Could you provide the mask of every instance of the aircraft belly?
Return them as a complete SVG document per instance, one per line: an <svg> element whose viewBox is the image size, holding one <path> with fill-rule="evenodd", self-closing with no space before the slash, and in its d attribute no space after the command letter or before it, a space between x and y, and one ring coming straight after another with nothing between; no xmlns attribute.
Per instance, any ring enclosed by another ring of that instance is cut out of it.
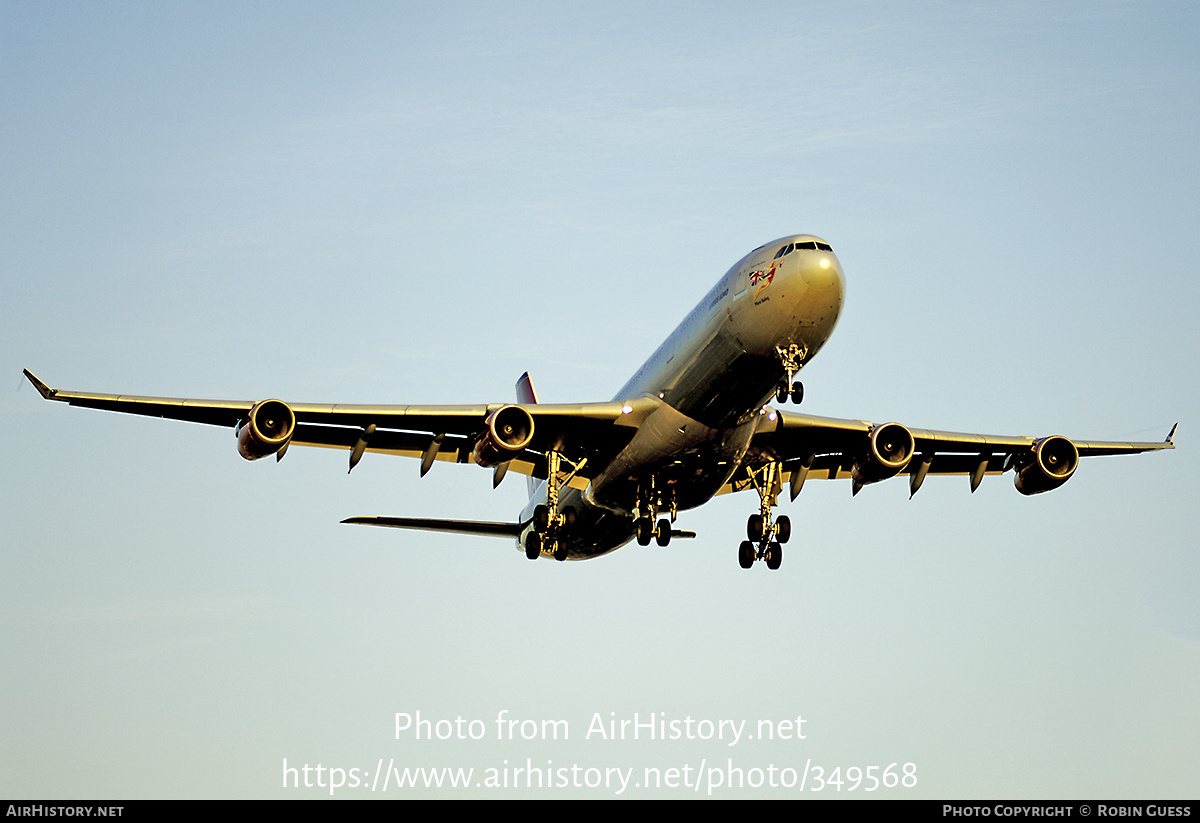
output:
<svg viewBox="0 0 1200 823"><path fill-rule="evenodd" d="M630 442L592 483L584 493L583 499L590 504L630 517L637 504L638 484L653 475L659 489L670 489L680 510L697 507L713 497L733 473L749 446L757 420L726 429L710 428L665 403L646 419Z"/></svg>
<svg viewBox="0 0 1200 823"><path fill-rule="evenodd" d="M726 484L747 451L758 423L757 417L741 425L718 431L712 430L664 405L644 423L635 438L603 475L592 482L585 492L569 487L562 490L559 510L570 513L573 523L558 536L569 560L584 560L604 555L630 542L635 536L634 508L638 491L638 479L651 472L674 492L678 511L696 508L708 501ZM520 517L527 526L516 543L521 548L531 533L534 507L546 503L544 483Z"/></svg>
<svg viewBox="0 0 1200 823"><path fill-rule="evenodd" d="M566 531L561 539L567 550L567 559L587 559L609 553L629 542L634 536L633 523L631 519L580 502L576 520L573 528Z"/></svg>
<svg viewBox="0 0 1200 823"><path fill-rule="evenodd" d="M776 357L749 353L736 345L716 351L709 349L707 358L697 360L696 367L680 375L674 387L666 392L665 400L687 416L713 429L724 429L734 425L761 406L770 398L782 373L782 366ZM715 369L705 367L720 364ZM732 343L732 337L723 336Z"/></svg>
<svg viewBox="0 0 1200 823"><path fill-rule="evenodd" d="M564 513L570 511L573 519L572 525L561 533L559 540L567 550L567 560L579 560L597 557L615 550L629 542L634 536L633 517L607 511L588 502L581 491L573 488L566 488L560 496L560 510ZM546 500L544 483L522 514L522 521L527 524L517 542L518 548L522 548L533 530L532 516L535 505L544 505Z"/></svg>

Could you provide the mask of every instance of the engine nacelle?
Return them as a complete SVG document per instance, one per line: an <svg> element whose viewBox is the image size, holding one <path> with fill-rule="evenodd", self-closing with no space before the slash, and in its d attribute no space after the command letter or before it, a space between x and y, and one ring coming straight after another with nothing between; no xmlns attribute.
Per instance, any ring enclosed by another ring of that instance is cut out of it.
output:
<svg viewBox="0 0 1200 823"><path fill-rule="evenodd" d="M512 459L527 447L532 440L534 429L534 421L529 412L519 406L509 405L493 411L487 418L484 429L477 437L472 453L472 460L481 466L491 467Z"/></svg>
<svg viewBox="0 0 1200 823"><path fill-rule="evenodd" d="M1052 436L1036 440L1031 451L1017 467L1015 479L1015 487L1021 494L1030 495L1052 490L1059 487L1071 477L1077 467L1079 458L1078 450L1070 440L1061 436Z"/></svg>
<svg viewBox="0 0 1200 823"><path fill-rule="evenodd" d="M888 423L875 426L869 431L867 454L855 462L852 468L852 477L860 484L864 485L877 482L894 476L907 467L915 452L915 441L910 431L899 423Z"/></svg>
<svg viewBox="0 0 1200 823"><path fill-rule="evenodd" d="M246 460L255 460L278 452L287 445L294 433L296 425L295 415L288 405L281 401L272 399L259 402L252 407L246 420L241 423L237 429L238 451Z"/></svg>

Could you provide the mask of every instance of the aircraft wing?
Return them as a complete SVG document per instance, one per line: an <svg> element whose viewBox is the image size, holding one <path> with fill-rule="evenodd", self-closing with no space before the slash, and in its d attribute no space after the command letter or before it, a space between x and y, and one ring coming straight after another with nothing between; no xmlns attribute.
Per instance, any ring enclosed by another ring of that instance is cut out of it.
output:
<svg viewBox="0 0 1200 823"><path fill-rule="evenodd" d="M1163 442L1142 442L1070 440L1064 437L998 436L909 428L893 423L877 425L868 421L828 418L768 409L753 439L746 464L750 467L778 460L784 469L780 482L789 482L793 500L806 479L854 479L856 487L900 475L908 476L913 495L929 474L958 474L970 477L973 492L984 475L1012 470L1023 476L1018 488L1028 495L1055 488L1070 478L1079 457L1130 454L1173 448L1174 426ZM744 468L735 473L722 492L738 491L753 487L753 480Z"/></svg>
<svg viewBox="0 0 1200 823"><path fill-rule="evenodd" d="M421 458L423 475L434 461L467 462L493 411L514 407L526 410L533 425L528 445L511 455L505 470L545 479L547 470L546 451L555 446L573 459L610 457L626 445L642 420L659 404L655 399L643 398L626 403L614 402L583 404L502 404L429 406L405 405L285 404L295 416L292 435L273 450L255 456L275 453L278 459L292 445L344 449L351 452L351 470L365 451ZM174 419L240 429L260 403L256 401L222 401L91 393L53 389L25 369L25 375L44 398L79 406L139 415ZM591 468L601 469L607 460L591 459L569 484L583 489L591 478Z"/></svg>

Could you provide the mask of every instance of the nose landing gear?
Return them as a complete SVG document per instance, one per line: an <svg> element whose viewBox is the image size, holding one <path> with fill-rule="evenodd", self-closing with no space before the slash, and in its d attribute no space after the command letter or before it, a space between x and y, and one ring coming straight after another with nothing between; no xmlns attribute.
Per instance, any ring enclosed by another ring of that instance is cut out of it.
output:
<svg viewBox="0 0 1200 823"><path fill-rule="evenodd" d="M776 352L785 370L785 377L776 387L776 400L781 403L785 402L790 398L792 403L797 404L802 403L804 391L802 383L793 379L807 355L807 349L792 342L787 348L776 346Z"/></svg>

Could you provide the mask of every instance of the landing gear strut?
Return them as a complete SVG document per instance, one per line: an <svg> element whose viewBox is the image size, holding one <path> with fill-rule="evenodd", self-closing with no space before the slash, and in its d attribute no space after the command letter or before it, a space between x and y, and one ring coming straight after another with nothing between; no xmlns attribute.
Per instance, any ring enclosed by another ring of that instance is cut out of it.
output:
<svg viewBox="0 0 1200 823"><path fill-rule="evenodd" d="M652 474L646 482L639 486L635 512L635 526L637 542L645 547L653 540L659 547L665 547L669 544L672 534L672 524L677 516L677 511L673 485L664 490L658 488L656 479ZM658 515L665 507L671 516L660 518L655 522Z"/></svg>
<svg viewBox="0 0 1200 823"><path fill-rule="evenodd" d="M551 554L556 560L563 561L567 558L567 547L560 542L562 531L574 524L576 512L571 508L559 509L559 493L586 464L587 457L575 463L556 450L547 451L547 504L535 506L533 521L534 531L527 537L525 546L527 559L535 560L543 551ZM569 465L570 470L563 474L562 463Z"/></svg>
<svg viewBox="0 0 1200 823"><path fill-rule="evenodd" d="M792 342L787 348L776 346L776 352L785 370L785 378L777 385L776 392L777 401L782 403L790 398L795 405L802 402L804 392L802 383L793 379L807 356L807 349Z"/></svg>
<svg viewBox="0 0 1200 823"><path fill-rule="evenodd" d="M782 562L782 545L790 540L791 530L790 518L783 514L772 522L771 509L777 505L778 495L782 488L782 463L770 462L756 469L747 469L751 479L760 496L760 512L749 516L747 523L747 540L742 542L739 548L739 565L744 569L750 568L756 560L765 560L768 568L774 570L779 568Z"/></svg>

